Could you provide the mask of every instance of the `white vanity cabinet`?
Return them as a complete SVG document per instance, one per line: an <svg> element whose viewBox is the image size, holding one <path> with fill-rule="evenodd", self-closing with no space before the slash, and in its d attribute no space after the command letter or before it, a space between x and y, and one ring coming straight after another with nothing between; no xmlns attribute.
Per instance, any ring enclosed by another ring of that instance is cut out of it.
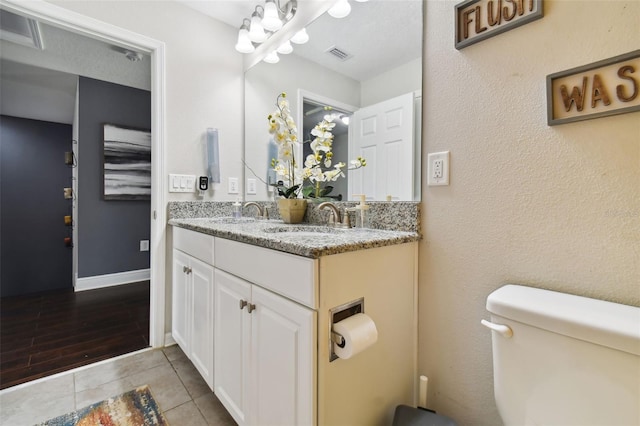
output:
<svg viewBox="0 0 640 426"><path fill-rule="evenodd" d="M214 358L213 347L214 321L214 296L213 237L211 236L180 228L173 228L173 235L174 243L172 267L172 311L172 336L202 376L211 389L213 389Z"/></svg>
<svg viewBox="0 0 640 426"><path fill-rule="evenodd" d="M292 256L257 247L226 240L216 239L216 252L221 255L216 258L215 353L215 383L214 392L239 425L315 425L315 389L316 311L263 288L264 278L275 273L271 268L287 268L286 260ZM274 254L284 263L257 266L257 258ZM237 276L256 276L257 285ZM315 262L310 259L298 258L314 269ZM298 282L300 286L314 286L313 282Z"/></svg>
<svg viewBox="0 0 640 426"><path fill-rule="evenodd" d="M239 425L391 425L394 409L399 404L415 405L417 360L417 241L326 255L314 259L174 227L173 335L175 339L207 380L213 377L213 391ZM364 312L374 320L378 331L378 342L352 358L331 360L331 310L360 299L364 300ZM215 266L205 272L193 272L202 264ZM213 366L207 375L198 362ZM212 349L211 358L203 357L205 346ZM195 324L206 324L210 331ZM183 276L183 269L192 272Z"/></svg>

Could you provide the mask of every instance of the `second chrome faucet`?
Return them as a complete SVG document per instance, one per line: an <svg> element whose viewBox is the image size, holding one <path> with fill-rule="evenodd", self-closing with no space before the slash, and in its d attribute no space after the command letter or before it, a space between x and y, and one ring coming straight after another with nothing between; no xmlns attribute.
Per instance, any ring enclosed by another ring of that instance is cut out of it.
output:
<svg viewBox="0 0 640 426"><path fill-rule="evenodd" d="M328 224L329 226L333 226L341 228L351 228L351 222L350 224L349 214L345 211L341 220L341 216L339 208L331 202L324 202L318 205L318 209L321 210L327 208L331 210L331 213Z"/></svg>
<svg viewBox="0 0 640 426"><path fill-rule="evenodd" d="M258 215L260 218L267 219L269 218L268 211L267 207L259 204L255 202L252 201L250 202L245 203L243 207L248 207L252 206L256 207L257 211L258 211Z"/></svg>

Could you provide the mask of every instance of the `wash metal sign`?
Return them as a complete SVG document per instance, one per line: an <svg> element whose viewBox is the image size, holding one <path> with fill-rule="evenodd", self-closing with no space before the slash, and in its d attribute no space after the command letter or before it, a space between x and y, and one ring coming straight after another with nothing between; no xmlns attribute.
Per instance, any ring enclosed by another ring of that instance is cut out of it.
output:
<svg viewBox="0 0 640 426"><path fill-rule="evenodd" d="M467 46L538 19L543 16L543 7L542 0L469 0L455 6L456 20L456 34L455 45L456 49L461 49Z"/></svg>
<svg viewBox="0 0 640 426"><path fill-rule="evenodd" d="M547 110L548 124L553 125L619 114L636 111L640 111L640 49L632 52L579 67L556 73L547 76Z"/></svg>

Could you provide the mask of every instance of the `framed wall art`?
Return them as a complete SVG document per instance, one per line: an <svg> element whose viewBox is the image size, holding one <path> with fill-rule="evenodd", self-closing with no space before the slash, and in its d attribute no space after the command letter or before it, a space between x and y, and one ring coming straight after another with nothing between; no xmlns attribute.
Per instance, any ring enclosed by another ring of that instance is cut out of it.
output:
<svg viewBox="0 0 640 426"><path fill-rule="evenodd" d="M547 92L547 121L550 126L560 124L631 112L640 110L640 49L631 52L593 63L548 75L546 80Z"/></svg>
<svg viewBox="0 0 640 426"><path fill-rule="evenodd" d="M455 48L459 50L470 45L536 20L543 17L543 0L467 0L455 6L455 19L456 27Z"/></svg>
<svg viewBox="0 0 640 426"><path fill-rule="evenodd" d="M135 129L111 124L104 124L103 143L103 192L104 200L151 200L151 134L150 130Z"/></svg>

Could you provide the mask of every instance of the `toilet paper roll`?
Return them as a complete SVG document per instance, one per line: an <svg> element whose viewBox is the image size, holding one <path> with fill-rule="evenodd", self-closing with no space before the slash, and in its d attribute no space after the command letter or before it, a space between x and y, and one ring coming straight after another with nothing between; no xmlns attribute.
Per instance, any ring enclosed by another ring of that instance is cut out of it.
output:
<svg viewBox="0 0 640 426"><path fill-rule="evenodd" d="M333 325L333 331L343 337L345 341L344 347L340 347L334 342L334 352L339 358L348 359L356 355L376 343L378 336L377 328L373 320L367 314L359 313L345 319Z"/></svg>

